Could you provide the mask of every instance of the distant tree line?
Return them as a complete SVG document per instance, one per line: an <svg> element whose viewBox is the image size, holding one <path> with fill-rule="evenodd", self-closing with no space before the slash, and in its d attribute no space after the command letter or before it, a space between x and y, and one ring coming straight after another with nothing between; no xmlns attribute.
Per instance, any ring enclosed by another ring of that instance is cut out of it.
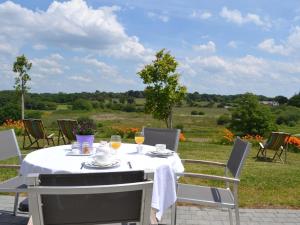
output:
<svg viewBox="0 0 300 225"><path fill-rule="evenodd" d="M102 92L98 91L94 92L68 93L58 92L60 93L27 93L25 97L26 98L25 105L29 111L25 113L25 117L34 116L30 110L56 110L58 104L64 104L70 106L70 109L90 110L99 108L116 110L120 110L128 112L140 112L144 111L144 107L143 103L137 103L135 100L145 98L145 94L144 91L131 91L117 93L111 92ZM292 126L299 120L300 115L298 109L291 106L300 108L300 92L289 99L283 96L277 96L274 98L267 97L261 95L257 97L259 101L276 101L282 106L272 109L272 112L277 115L276 120L276 124L285 124ZM207 102L201 105L203 107L210 107L217 103L217 106L223 107L227 105L233 105L235 108L238 101L243 95L228 95L206 94L200 94L197 92L192 93L188 93L185 99L188 105L196 106L202 102ZM21 114L20 99L14 90L7 90L5 91L0 91L0 124L2 124L4 120L9 118L14 119L21 119ZM229 119L231 115L225 115L219 120L220 124L225 124ZM39 114L35 114L36 117Z"/></svg>

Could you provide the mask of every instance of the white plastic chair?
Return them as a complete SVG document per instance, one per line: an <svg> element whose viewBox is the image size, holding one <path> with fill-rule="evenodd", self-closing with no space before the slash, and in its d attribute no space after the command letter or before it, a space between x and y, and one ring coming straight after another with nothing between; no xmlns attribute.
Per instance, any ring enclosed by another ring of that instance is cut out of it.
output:
<svg viewBox="0 0 300 225"><path fill-rule="evenodd" d="M3 164L0 165L0 168L14 168L19 170L20 166L22 162L22 158L21 154L15 134L14 130L12 129L10 130L0 131L0 160L5 160L17 156L19 161L19 165ZM12 178L7 180L0 183L0 192L12 192L16 193L15 196L14 207L13 211L16 216L17 211L18 201L20 192L26 192L27 188L22 177L21 177L19 173L18 176Z"/></svg>

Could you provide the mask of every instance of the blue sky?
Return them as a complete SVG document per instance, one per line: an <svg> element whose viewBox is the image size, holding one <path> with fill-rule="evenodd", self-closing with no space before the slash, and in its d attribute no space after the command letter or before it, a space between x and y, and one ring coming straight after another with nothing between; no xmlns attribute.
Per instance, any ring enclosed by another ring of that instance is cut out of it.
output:
<svg viewBox="0 0 300 225"><path fill-rule="evenodd" d="M51 92L112 91L143 90L144 85L136 73L145 65L151 62L156 51L166 47L179 62L178 70L181 74L181 83L187 86L189 92L224 94L233 94L251 92L268 96L283 95L289 97L300 91L300 8L299 1L257 0L232 1L224 0L201 1L195 0L184 1L180 0L153 1L137 0L110 0L78 0L64 1L34 0L20 1L0 1L0 62L1 90L13 89L14 75L11 71L12 65L17 55L25 54L33 64L30 74L32 78L30 85L32 92Z"/></svg>

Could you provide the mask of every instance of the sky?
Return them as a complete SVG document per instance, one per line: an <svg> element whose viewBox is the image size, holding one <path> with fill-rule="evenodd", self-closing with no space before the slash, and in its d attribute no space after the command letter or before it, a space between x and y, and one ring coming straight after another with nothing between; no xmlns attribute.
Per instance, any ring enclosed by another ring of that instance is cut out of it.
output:
<svg viewBox="0 0 300 225"><path fill-rule="evenodd" d="M281 1L277 0L213 0L209 1L201 0L164 0L88 0L52 1L48 0L0 1L0 90L13 89L15 75L12 71L12 66L17 56L24 54L32 63L30 87L32 92L93 92L97 90L119 92L131 90L143 90L145 86L137 74L145 65L152 62L156 52L164 48L172 54L179 63L180 83L187 87L188 92L194 92L214 94L238 94L248 92L273 97L279 95L290 97L300 92L300 5L298 0Z"/></svg>

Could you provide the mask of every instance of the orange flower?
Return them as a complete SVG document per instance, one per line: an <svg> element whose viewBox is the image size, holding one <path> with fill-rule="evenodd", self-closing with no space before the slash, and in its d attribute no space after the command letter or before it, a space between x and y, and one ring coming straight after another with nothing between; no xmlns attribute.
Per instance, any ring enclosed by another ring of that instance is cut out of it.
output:
<svg viewBox="0 0 300 225"><path fill-rule="evenodd" d="M288 143L294 145L299 148L300 148L300 139L296 137L291 137L288 139Z"/></svg>
<svg viewBox="0 0 300 225"><path fill-rule="evenodd" d="M182 142L186 141L186 139L183 133L181 132L179 137L179 141L184 141Z"/></svg>

